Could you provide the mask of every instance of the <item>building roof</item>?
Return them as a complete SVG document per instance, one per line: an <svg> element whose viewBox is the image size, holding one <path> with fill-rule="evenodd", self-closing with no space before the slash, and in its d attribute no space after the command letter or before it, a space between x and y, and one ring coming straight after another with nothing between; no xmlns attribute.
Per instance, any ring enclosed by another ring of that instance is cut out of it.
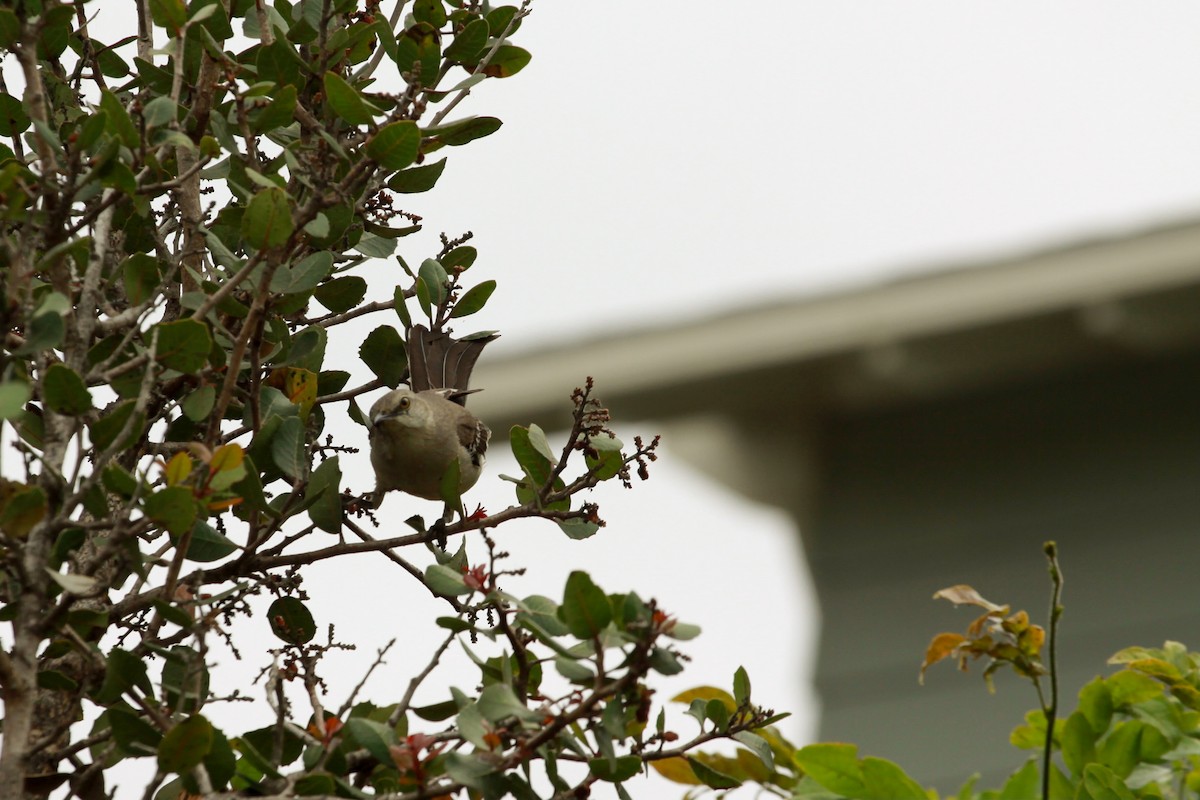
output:
<svg viewBox="0 0 1200 800"><path fill-rule="evenodd" d="M711 387L751 405L764 389L754 382L767 381L776 392L785 387L805 403L843 408L898 401L1095 359L1190 345L1200 340L1200 221L1190 221L1048 249L960 264L895 281L817 296L805 296L666 326L634 330L502 357L492 351L480 364L472 383L488 389L471 401L476 412L496 425L549 418L561 422L565 396L588 375L595 377L602 397L612 406L623 406L636 415L688 413L688 394Z"/></svg>

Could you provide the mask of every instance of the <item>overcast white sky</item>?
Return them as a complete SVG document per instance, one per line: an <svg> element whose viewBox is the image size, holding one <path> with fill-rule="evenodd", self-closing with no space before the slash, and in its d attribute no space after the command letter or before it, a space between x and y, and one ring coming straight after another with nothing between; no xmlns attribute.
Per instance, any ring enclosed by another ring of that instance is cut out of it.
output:
<svg viewBox="0 0 1200 800"><path fill-rule="evenodd" d="M415 199L432 230L467 227L476 232L483 268L502 281L489 326L505 329L504 346L532 346L561 331L583 334L758 302L782 292L819 291L937 265L942 259L1043 243L1200 211L1200 105L1195 101L1200 6L1184 2L1130 3L1084 0L1043 3L990 3L943 0L899 3L815 2L796 0L742 4L704 0L611 0L603 4L539 1L517 37L535 56L521 75L483 89L468 110L503 117L503 130L454 154L436 194Z"/></svg>
<svg viewBox="0 0 1200 800"><path fill-rule="evenodd" d="M411 261L433 254L437 232L474 231L481 256L471 274L501 286L474 326L504 332L488 354L689 317L728 307L879 280L957 260L1200 213L1200 107L1198 103L1200 5L1186 2L1129 3L1100 0L989 4L948 0L896 3L773 1L743 4L708 0L569 2L540 0L516 38L535 58L519 77L486 84L462 106L463 113L501 116L506 126L494 136L454 151L436 192L404 199L405 207L426 217L427 235L401 243ZM608 591L636 588L707 631L692 647L696 665L684 683L729 683L734 667L746 663L762 702L803 712L791 733L803 736L811 707L802 689L812 634L809 594L786 518L768 510L744 506L671 460L669 447L653 481L631 493L612 488L598 495L611 526L586 544L572 544L544 525L502 541L533 574L513 583L516 593L559 593L568 568L587 568ZM396 634L405 641L372 695L393 693L426 648L418 641L430 605L404 589L404 578L378 558L329 570L333 592L372 607L370 615L330 606L319 614L367 651ZM493 477L508 468L497 460L472 497L496 508L507 502L509 487ZM405 518L417 501L392 496L387 520ZM369 483L365 451L348 471L360 491ZM390 269L380 261L371 280L387 284ZM365 435L356 427L345 435L365 447ZM337 357L351 361L357 340ZM653 434L653 421L629 427ZM914 641L914 670L924 640Z"/></svg>

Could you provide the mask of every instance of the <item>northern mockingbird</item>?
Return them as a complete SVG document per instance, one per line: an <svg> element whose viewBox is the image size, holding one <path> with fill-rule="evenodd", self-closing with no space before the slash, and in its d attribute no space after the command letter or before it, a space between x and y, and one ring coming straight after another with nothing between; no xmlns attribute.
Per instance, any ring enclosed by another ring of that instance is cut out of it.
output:
<svg viewBox="0 0 1200 800"><path fill-rule="evenodd" d="M459 470L459 494L476 484L484 462L491 430L465 408L470 372L484 346L497 337L493 335L473 339L455 340L445 333L431 331L415 324L410 330L408 345L410 387L396 388L375 402L369 413L371 457L376 476L376 487L372 502L378 507L386 491L397 490L429 500L442 499L441 485L448 468L457 459Z"/></svg>

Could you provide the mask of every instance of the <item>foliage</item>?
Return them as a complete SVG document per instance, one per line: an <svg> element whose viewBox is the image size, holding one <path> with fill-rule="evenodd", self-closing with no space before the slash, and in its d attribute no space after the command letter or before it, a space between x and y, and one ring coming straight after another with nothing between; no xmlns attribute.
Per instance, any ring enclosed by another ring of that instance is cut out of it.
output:
<svg viewBox="0 0 1200 800"><path fill-rule="evenodd" d="M478 255L465 233L411 267L396 249L422 222L399 198L433 189L448 163L443 153L498 131L496 117L459 115L458 108L481 84L517 75L531 55L512 41L530 8L464 0L397 1L388 15L373 1L135 0L130 29L108 37L84 2L0 1L0 48L8 55L0 93L0 309L5 333L0 402L10 456L0 488L1 618L10 628L0 658L4 709L0 796L106 796L116 764L136 760L154 766L143 796L540 797L585 795L596 781L621 785L653 763L676 779L724 788L746 780L787 788L798 776L788 747L771 726L778 717L754 704L744 670L727 693L705 688L685 699L701 730L685 742L654 709L649 678L683 669L678 643L699 633L633 592L610 594L580 571L567 577L561 597L514 597L501 588L507 569L494 542L505 522L528 516L552 521L573 539L595 535L603 524L597 505L578 496L604 482L646 478L658 441L618 441L588 379L572 396L573 428L557 447L536 424L512 429L508 441L521 469L511 507L436 521L380 522L342 480L341 459L358 451L333 441L325 422L330 411L364 422L356 398L406 378L405 337L417 315L438 331L485 308L497 281L467 279ZM308 606L310 565L364 551L386 557L449 608L425 667L385 706L357 700L359 686L336 691L327 687L324 656L346 644L320 632ZM262 720L249 731L221 729L211 688L232 619L244 615L277 640L262 683ZM413 696L453 643L469 651L480 672L472 690L443 687L441 702L416 708ZM376 378L355 388L338 365L352 346ZM374 298L366 269L378 258L396 264L383 296ZM721 738L742 748L727 764L694 748ZM346 333L345 323L379 313L388 319L363 338ZM413 552L434 562L424 570L410 559Z"/></svg>
<svg viewBox="0 0 1200 800"><path fill-rule="evenodd" d="M1108 662L1124 668L1110 676L1095 678L1079 691L1077 709L1064 719L1058 719L1054 638L1061 608L1062 575L1054 542L1045 545L1053 584L1049 632L1029 622L1028 612L1009 613L1009 607L989 602L971 587L962 585L939 591L934 597L979 606L986 612L968 626L966 635L943 633L933 637L921 671L943 659L955 658L964 672L970 660L988 657L985 678L1006 665L1034 684L1040 703L1011 734L1010 742L1020 749L1037 752L997 790L976 791L974 778L953 796L959 800L1025 800L1038 797L1051 800L1194 800L1200 796L1200 656L1174 641L1159 648L1130 647L1112 656ZM937 800L937 792L926 790L894 764L878 758L858 758L855 746L846 744L816 744L798 749L794 759L806 774L793 790L792 798L815 800ZM1051 684L1048 696L1042 685L1047 678Z"/></svg>

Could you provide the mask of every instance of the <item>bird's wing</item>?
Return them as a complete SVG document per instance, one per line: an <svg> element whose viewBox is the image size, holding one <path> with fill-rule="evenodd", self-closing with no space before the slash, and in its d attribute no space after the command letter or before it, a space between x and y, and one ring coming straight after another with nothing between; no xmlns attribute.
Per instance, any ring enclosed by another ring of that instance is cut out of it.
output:
<svg viewBox="0 0 1200 800"><path fill-rule="evenodd" d="M482 465L491 433L490 429L481 421L469 414L465 414L460 420L457 429L459 442L470 454L472 462L478 465Z"/></svg>

